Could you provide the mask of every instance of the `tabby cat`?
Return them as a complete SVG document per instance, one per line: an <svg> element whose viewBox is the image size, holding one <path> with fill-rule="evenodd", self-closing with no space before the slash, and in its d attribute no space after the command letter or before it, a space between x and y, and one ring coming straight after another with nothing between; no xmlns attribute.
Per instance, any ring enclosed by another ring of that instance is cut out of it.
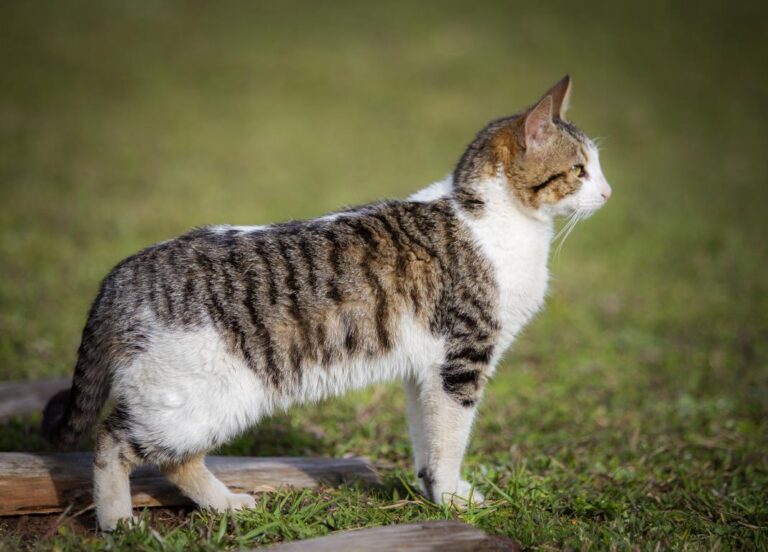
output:
<svg viewBox="0 0 768 552"><path fill-rule="evenodd" d="M461 463L483 388L515 336L542 306L548 281L547 262L556 216L588 216L604 204L612 192L602 173L595 144L564 118L572 85L567 75L524 113L493 121L476 135L451 175L404 200L379 202L309 220L262 226L210 226L150 247L118 264L102 283L85 325L71 388L51 399L44 414L43 430L54 443L70 447L92 428L109 397L115 408L98 428L94 473L94 493L99 526L106 531L132 516L129 473L136 464L153 463L198 506L219 510L254 507L253 496L233 493L205 467L205 454L272 413L298 403L315 401L379 381L404 380L416 472L426 497L441 502L483 501L460 476Z"/></svg>

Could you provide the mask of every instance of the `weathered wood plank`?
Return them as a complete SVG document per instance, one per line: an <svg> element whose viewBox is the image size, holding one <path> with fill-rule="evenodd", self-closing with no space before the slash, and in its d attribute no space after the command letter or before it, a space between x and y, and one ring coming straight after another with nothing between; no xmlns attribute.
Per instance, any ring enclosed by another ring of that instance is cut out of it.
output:
<svg viewBox="0 0 768 552"><path fill-rule="evenodd" d="M18 381L0 382L0 422L13 416L42 411L50 397L59 391L68 388L71 383L71 377L28 381Z"/></svg>
<svg viewBox="0 0 768 552"><path fill-rule="evenodd" d="M481 530L465 523L453 521L435 521L373 528L341 532L318 538L275 545L266 549L272 552L337 552L346 551L391 552L395 551L408 552L449 551L464 552L519 551L520 547L515 542L503 537L489 536Z"/></svg>
<svg viewBox="0 0 768 552"><path fill-rule="evenodd" d="M81 508L91 503L92 469L93 455L89 453L34 454L22 453L0 453L0 515L59 512L72 503ZM348 482L360 481L367 484L376 484L379 480L374 467L368 460L360 458L337 459L327 458L266 458L244 457L208 457L206 462L213 473L233 490L240 492L270 491L282 487L314 487L320 484L337 485ZM152 466L137 468L132 475L132 498L134 507L172 506L190 503Z"/></svg>

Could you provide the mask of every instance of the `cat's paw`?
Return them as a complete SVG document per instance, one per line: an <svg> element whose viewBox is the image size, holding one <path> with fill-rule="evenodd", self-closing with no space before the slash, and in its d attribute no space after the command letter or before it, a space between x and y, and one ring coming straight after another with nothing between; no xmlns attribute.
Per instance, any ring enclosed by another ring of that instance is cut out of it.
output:
<svg viewBox="0 0 768 552"><path fill-rule="evenodd" d="M145 524L140 516L132 515L128 517L122 516L117 516L103 515L97 519L100 531L104 533L110 533L120 528L124 530L128 530L136 528L143 528Z"/></svg>
<svg viewBox="0 0 768 552"><path fill-rule="evenodd" d="M256 504L255 498L249 494L243 493L230 493L227 497L227 510L238 510L254 508Z"/></svg>
<svg viewBox="0 0 768 552"><path fill-rule="evenodd" d="M460 510L464 510L468 508L470 504L475 507L481 506L484 503L485 499L483 495L477 488L473 488L469 482L460 479L456 492L443 497L445 502Z"/></svg>

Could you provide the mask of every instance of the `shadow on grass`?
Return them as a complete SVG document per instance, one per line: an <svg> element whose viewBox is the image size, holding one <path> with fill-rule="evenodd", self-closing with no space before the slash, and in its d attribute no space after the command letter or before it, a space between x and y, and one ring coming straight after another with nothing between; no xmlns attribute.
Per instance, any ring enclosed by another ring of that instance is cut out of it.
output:
<svg viewBox="0 0 768 552"><path fill-rule="evenodd" d="M290 415L278 415L261 421L255 426L244 434L215 450L210 454L229 456L331 456L330 448L324 439L324 432L319 428L297 427L295 423L291 423Z"/></svg>

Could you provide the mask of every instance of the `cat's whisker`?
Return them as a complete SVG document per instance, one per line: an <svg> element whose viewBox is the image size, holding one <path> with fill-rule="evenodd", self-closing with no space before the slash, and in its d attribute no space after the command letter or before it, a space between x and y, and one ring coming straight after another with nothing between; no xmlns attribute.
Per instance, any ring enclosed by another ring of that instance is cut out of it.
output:
<svg viewBox="0 0 768 552"><path fill-rule="evenodd" d="M555 256L554 256L556 260L559 259L563 246L568 237L575 227L587 214L586 212L582 211L577 211L569 220L564 229L567 229L564 235L560 241L556 249Z"/></svg>
<svg viewBox="0 0 768 552"><path fill-rule="evenodd" d="M594 145L598 150L602 149L603 146L605 142L608 138L607 136L600 136L592 138L592 142Z"/></svg>
<svg viewBox="0 0 768 552"><path fill-rule="evenodd" d="M576 215L574 212L566 221L558 232L553 238L552 243L557 242L567 231L570 225L574 219Z"/></svg>
<svg viewBox="0 0 768 552"><path fill-rule="evenodd" d="M575 212L570 215L566 221L557 233L552 239L552 243L556 242L567 230L568 226L575 217L577 213Z"/></svg>
<svg viewBox="0 0 768 552"><path fill-rule="evenodd" d="M558 234L556 238L561 238L571 231L569 230L575 225L577 221L579 216L579 211L575 211L569 218L566 223L563 227Z"/></svg>
<svg viewBox="0 0 768 552"><path fill-rule="evenodd" d="M567 230L563 237L559 242L556 248L554 258L556 261L559 260L563 246L567 238L570 234L572 230L576 225L578 218L575 218L568 222Z"/></svg>
<svg viewBox="0 0 768 552"><path fill-rule="evenodd" d="M575 214L569 218L561 229L553 242L554 244L561 237L566 235L575 223ZM554 257L557 258L559 249L560 250L562 239L558 244L556 248Z"/></svg>

